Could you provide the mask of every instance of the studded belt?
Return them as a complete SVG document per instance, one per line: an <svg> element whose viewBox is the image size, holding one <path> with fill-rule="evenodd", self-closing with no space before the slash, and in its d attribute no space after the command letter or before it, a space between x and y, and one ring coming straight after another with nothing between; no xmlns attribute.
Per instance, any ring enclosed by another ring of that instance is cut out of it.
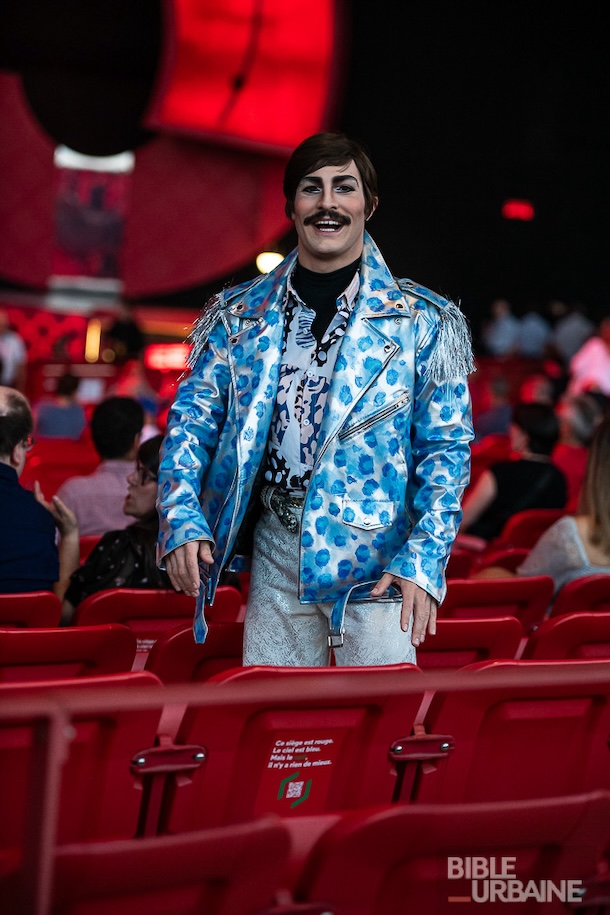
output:
<svg viewBox="0 0 610 915"><path fill-rule="evenodd" d="M282 525L291 533L297 533L299 529L299 518L295 511L299 513L302 509L305 501L305 495L287 491L274 486L265 486L262 491L261 498L263 505L274 512Z"/></svg>

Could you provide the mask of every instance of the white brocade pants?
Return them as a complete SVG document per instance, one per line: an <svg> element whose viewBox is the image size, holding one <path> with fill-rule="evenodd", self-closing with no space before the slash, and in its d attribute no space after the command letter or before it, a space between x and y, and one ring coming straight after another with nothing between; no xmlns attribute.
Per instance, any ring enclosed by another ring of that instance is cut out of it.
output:
<svg viewBox="0 0 610 915"><path fill-rule="evenodd" d="M255 529L252 568L245 619L244 640L244 665L306 666L327 666L330 661L330 650L328 646L329 620L332 609L331 603L300 604L298 599L299 535L286 530L273 511L265 509ZM337 666L383 665L408 662L416 664L416 652L411 643L412 618L408 633L400 629L401 600L348 602L346 607L344 645L334 650Z"/></svg>

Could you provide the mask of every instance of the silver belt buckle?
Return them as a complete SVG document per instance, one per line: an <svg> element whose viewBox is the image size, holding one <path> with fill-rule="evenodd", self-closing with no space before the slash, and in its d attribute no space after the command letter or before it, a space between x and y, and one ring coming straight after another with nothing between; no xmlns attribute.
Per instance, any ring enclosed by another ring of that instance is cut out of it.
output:
<svg viewBox="0 0 610 915"><path fill-rule="evenodd" d="M277 489L272 489L268 497L268 506L275 513L283 527L292 533L297 533L299 529L299 523L297 518L293 513L290 506L295 504L295 500Z"/></svg>
<svg viewBox="0 0 610 915"><path fill-rule="evenodd" d="M344 638L343 633L338 634L328 634L328 647L333 648L343 647L344 642Z"/></svg>

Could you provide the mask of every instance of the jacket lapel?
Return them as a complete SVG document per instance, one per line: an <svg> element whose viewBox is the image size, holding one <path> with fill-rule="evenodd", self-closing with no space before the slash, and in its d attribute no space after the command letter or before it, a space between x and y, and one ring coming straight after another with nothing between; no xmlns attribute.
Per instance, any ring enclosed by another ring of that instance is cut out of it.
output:
<svg viewBox="0 0 610 915"><path fill-rule="evenodd" d="M362 259L360 291L340 347L329 391L318 442L318 458L332 439L345 425L353 411L399 349L400 345L389 335L388 319L408 318L412 310L394 280L377 247L366 232Z"/></svg>

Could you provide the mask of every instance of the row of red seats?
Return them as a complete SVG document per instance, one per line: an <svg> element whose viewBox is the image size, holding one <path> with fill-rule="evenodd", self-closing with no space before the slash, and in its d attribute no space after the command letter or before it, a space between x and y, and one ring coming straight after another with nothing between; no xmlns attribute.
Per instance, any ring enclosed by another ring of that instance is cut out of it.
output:
<svg viewBox="0 0 610 915"><path fill-rule="evenodd" d="M573 910L601 915L607 911L608 882L600 872L605 865L604 850L610 842L610 792L600 791L563 797L524 802L376 807L372 809L310 818L307 824L265 817L255 821L173 836L61 845L50 860L49 908L35 910L41 915L98 914L129 915L142 911L150 915L192 915L200 912L209 915L382 915L388 912L410 912L455 915L456 904L487 902L484 912L500 910L500 906L510 901L526 914L543 910L551 915ZM501 879L488 875L502 873L502 862L507 862Z"/></svg>
<svg viewBox="0 0 610 915"><path fill-rule="evenodd" d="M610 575L592 574L570 582L563 587L549 610L553 589L552 578L543 575L502 579L448 579L447 596L439 608L439 621L462 619L479 619L510 616L519 621L523 635L528 636L548 617L552 619L576 612L610 612ZM195 601L182 593L169 590L116 588L98 592L87 597L76 609L75 626L85 626L111 622L123 623L133 628L140 641L140 650L147 652L163 630L192 624ZM52 628L58 625L60 614L60 602L52 592L0 594L0 628ZM209 622L234 622L243 619L243 592L231 586L225 585L218 588L215 603L205 611Z"/></svg>
<svg viewBox="0 0 610 915"><path fill-rule="evenodd" d="M62 629L0 629L0 683L59 679L67 677L87 677L145 669L153 673L165 684L206 681L219 672L242 666L243 622L210 622L208 637L204 644L195 644L191 626L179 626L159 634L150 651L139 651L137 633L124 623L106 623ZM477 662L495 659L558 660L585 659L610 659L610 612L577 612L546 621L524 641L520 623L511 616L482 619L438 620L436 637L427 640L418 650L418 666L424 670L455 670Z"/></svg>
<svg viewBox="0 0 610 915"><path fill-rule="evenodd" d="M330 903L326 897L308 896L306 876L337 862L330 845L309 853L310 839L331 824L339 833L369 819L372 807L382 806L381 821L399 822L406 831L394 852L383 844L369 864L374 878L377 857L395 854L407 861L414 841L436 859L474 847L475 833L465 829L460 842L460 823L478 823L478 854L485 854L493 828L476 819L477 813L502 820L502 804L511 809L515 827L506 826L504 845L507 856L537 840L536 814L549 825L545 811L562 809L566 825L577 806L589 825L587 848L595 848L595 860L557 872L543 855L537 873L542 879L593 877L608 845L608 808L598 821L587 801L566 800L568 796L610 790L610 661L575 661L570 663L491 662L449 674L427 674L413 665L349 669L244 668L196 686L164 687L150 671L116 674L86 682L60 681L43 689L40 683L0 686L0 809L0 891L8 901L20 892L32 903L61 891L66 899L76 886L84 895L119 896L129 882L125 872L136 873L136 890L143 892L141 862L154 860L154 849L188 849L200 830L216 830L277 815L294 838L292 875L283 874L294 902ZM388 912L383 888L375 879L354 909L346 902L336 912ZM464 805L442 842L425 818L447 821L449 805ZM543 842L555 861L568 836L559 821ZM424 892L426 881L417 868L402 888L406 894ZM64 902L55 907L9 907L7 911L75 912ZM103 866L122 847L126 862L114 872ZM151 900L167 878L148 876ZM71 860L75 883L59 875L63 861ZM181 911L157 900L147 912ZM378 825L370 835L391 836ZM108 877L103 890L97 864ZM169 733L163 727L170 719L177 726ZM234 858L241 860L240 845L233 845Z"/></svg>

